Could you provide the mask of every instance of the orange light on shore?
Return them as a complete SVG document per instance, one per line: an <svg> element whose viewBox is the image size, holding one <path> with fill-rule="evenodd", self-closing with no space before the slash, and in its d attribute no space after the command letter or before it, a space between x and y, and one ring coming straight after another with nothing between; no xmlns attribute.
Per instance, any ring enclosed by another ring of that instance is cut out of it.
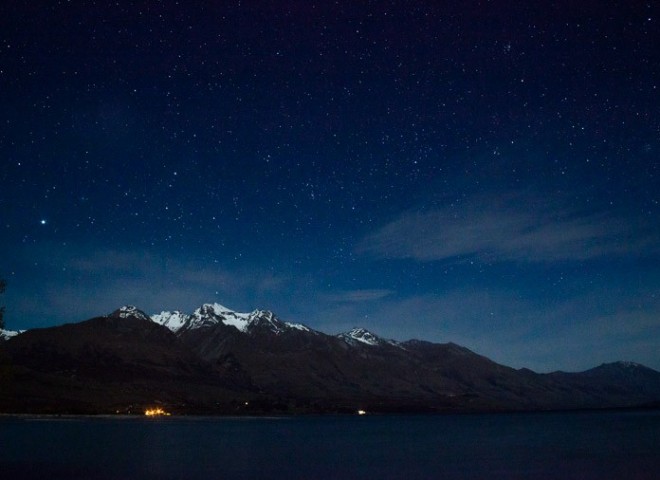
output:
<svg viewBox="0 0 660 480"><path fill-rule="evenodd" d="M170 414L162 409L163 408L157 407L159 408L147 409L145 411L145 415L148 416L169 416Z"/></svg>

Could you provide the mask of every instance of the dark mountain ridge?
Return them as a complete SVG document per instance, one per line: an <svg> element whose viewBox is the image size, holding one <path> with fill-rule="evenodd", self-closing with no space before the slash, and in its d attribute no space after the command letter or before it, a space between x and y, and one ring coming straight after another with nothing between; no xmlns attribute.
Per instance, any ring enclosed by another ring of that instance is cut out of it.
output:
<svg viewBox="0 0 660 480"><path fill-rule="evenodd" d="M134 307L124 307L109 315L78 323L27 331L0 342L0 412L98 413L139 412L149 406L160 405L171 411L183 413L341 412L368 411L497 411L633 407L660 403L660 373L638 364L623 361L604 365L584 372L539 374L527 369L517 370L500 364L453 343L439 344L417 340L399 342L383 339L361 328L335 336L280 320L272 312L257 310L248 314L237 313L216 304L208 304L189 315L169 311L150 317Z"/></svg>

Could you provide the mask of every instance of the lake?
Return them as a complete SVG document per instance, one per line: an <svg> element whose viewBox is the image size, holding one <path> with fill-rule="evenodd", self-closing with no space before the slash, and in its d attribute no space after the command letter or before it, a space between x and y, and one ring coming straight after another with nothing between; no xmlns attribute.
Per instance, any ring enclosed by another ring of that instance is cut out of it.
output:
<svg viewBox="0 0 660 480"><path fill-rule="evenodd" d="M8 479L404 479L657 479L660 471L660 411L609 411L593 412L441 415L328 416L256 418L181 417L151 418L114 418L0 417L0 477Z"/></svg>

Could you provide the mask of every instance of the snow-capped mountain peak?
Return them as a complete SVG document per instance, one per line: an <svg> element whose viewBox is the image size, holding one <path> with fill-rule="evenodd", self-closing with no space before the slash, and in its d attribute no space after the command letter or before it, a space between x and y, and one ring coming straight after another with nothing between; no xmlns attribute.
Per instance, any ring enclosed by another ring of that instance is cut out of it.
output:
<svg viewBox="0 0 660 480"><path fill-rule="evenodd" d="M254 310L249 316L249 327L265 326L273 332L278 334L285 331L296 330L313 333L315 333L315 331L304 325L299 323L291 323L280 320L272 311L264 310Z"/></svg>
<svg viewBox="0 0 660 480"><path fill-rule="evenodd" d="M174 333L202 328L209 328L220 324L231 326L244 333L248 333L264 327L275 333L279 333L292 329L309 332L314 331L302 324L285 322L277 318L272 311L264 310L255 310L249 313L243 313L237 312L217 303L207 303L195 310L192 314L188 315L179 311L165 311L151 316L151 320L170 329Z"/></svg>
<svg viewBox="0 0 660 480"><path fill-rule="evenodd" d="M216 303L207 303L199 307L189 316L178 311L172 312L162 312L151 317L153 321L167 327L174 332L192 330L203 328L209 328L221 324L234 327L242 332L246 332L251 321L256 313L240 313L228 308L223 305Z"/></svg>
<svg viewBox="0 0 660 480"><path fill-rule="evenodd" d="M273 312L265 310L255 310L249 314L248 323L248 331L253 331L259 328L264 328L274 333L279 334L288 330L295 329L305 331L311 331L310 329L300 324L294 324L283 321L276 317Z"/></svg>
<svg viewBox="0 0 660 480"><path fill-rule="evenodd" d="M162 312L151 316L151 320L170 329L173 333L177 331L189 320L190 316L179 311L164 311Z"/></svg>
<svg viewBox="0 0 660 480"><path fill-rule="evenodd" d="M255 310L249 314L248 319L248 323L250 327L266 326L272 330L276 330L280 328L283 323L277 319L273 313L274 312L263 310Z"/></svg>
<svg viewBox="0 0 660 480"><path fill-rule="evenodd" d="M116 310L109 315L109 317L114 318L136 318L146 320L150 320L150 317L136 307L132 305L125 305Z"/></svg>
<svg viewBox="0 0 660 480"><path fill-rule="evenodd" d="M384 340L365 329L356 327L348 332L342 333L337 336L341 338L349 344L354 345L358 342L368 345L372 346L376 346L381 345L388 342Z"/></svg>
<svg viewBox="0 0 660 480"><path fill-rule="evenodd" d="M247 329L249 314L236 312L218 303L205 304L194 311L190 318L190 322L183 327L187 329L192 329L210 327L222 323L226 325L233 326L244 333Z"/></svg>
<svg viewBox="0 0 660 480"><path fill-rule="evenodd" d="M234 327L240 332L253 335L259 332L267 331L278 335L287 332L297 331L315 334L320 333L302 324L282 321L272 311L257 309L249 313L240 313L218 303L204 303L191 314L187 314L178 310L170 311L165 311L149 316L134 306L130 305L123 306L108 316L112 318L131 318L146 319L163 326L177 334L192 330L211 328L220 325ZM403 348L397 341L383 339L363 328L356 328L336 336L345 341L348 345L355 346L359 345L380 346L389 344ZM12 332L2 334L5 338L12 336Z"/></svg>
<svg viewBox="0 0 660 480"><path fill-rule="evenodd" d="M205 303L199 308L195 311L204 314L220 316L226 314L235 314L238 313L229 308L225 306L218 303Z"/></svg>

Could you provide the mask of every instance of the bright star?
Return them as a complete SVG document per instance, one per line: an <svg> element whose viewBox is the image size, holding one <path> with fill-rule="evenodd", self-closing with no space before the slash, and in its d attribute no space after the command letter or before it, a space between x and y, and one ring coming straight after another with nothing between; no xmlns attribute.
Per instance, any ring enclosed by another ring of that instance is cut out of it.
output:
<svg viewBox="0 0 660 480"><path fill-rule="evenodd" d="M40 220L40 224L42 225L46 225L47 221L45 219L41 219L43 220Z"/></svg>

